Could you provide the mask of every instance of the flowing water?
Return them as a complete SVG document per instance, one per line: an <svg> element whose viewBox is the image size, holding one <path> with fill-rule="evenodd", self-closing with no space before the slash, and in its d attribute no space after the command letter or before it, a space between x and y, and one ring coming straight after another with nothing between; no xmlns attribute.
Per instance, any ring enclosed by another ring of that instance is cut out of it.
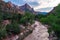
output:
<svg viewBox="0 0 60 40"><path fill-rule="evenodd" d="M36 20L34 25L37 25L31 34L27 36L24 40L49 40L49 39L48 36L49 38L49 33L47 32L48 30L46 27L39 22L37 21Z"/></svg>

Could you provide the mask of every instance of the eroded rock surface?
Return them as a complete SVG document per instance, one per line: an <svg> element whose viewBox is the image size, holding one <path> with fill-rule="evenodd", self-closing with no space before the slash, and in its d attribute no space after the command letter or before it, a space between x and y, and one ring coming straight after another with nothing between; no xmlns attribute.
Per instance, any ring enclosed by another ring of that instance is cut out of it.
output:
<svg viewBox="0 0 60 40"><path fill-rule="evenodd" d="M34 25L36 25L35 29L33 30L32 34L31 34L24 39L25 40L49 40L48 36L49 37L48 31L47 33L48 29L47 28L37 21L36 20Z"/></svg>

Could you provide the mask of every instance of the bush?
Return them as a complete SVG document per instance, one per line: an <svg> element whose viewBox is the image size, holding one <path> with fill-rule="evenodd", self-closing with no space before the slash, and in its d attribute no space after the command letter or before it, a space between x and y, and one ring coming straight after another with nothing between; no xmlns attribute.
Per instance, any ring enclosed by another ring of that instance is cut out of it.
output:
<svg viewBox="0 0 60 40"><path fill-rule="evenodd" d="M2 40L2 38L6 37L7 34L6 29L2 28L4 29L0 29L0 39Z"/></svg>
<svg viewBox="0 0 60 40"><path fill-rule="evenodd" d="M6 26L6 29L7 33L10 33L13 34L11 33L15 34L19 34L20 32L20 28L17 23L12 23L14 24L10 24Z"/></svg>
<svg viewBox="0 0 60 40"><path fill-rule="evenodd" d="M19 22L21 24L32 23L33 23L34 18L35 20L35 15L31 13L27 12L21 17L21 18Z"/></svg>

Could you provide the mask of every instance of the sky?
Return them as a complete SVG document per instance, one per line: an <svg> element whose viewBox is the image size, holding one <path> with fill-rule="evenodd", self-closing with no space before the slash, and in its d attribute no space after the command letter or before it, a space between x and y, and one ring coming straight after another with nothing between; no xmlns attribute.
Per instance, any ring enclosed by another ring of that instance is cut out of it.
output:
<svg viewBox="0 0 60 40"><path fill-rule="evenodd" d="M26 4L24 3L28 3L32 8L34 8L35 11L45 12L49 12L56 6L60 3L60 0L3 0L7 2L10 1L14 4L19 5L20 6Z"/></svg>

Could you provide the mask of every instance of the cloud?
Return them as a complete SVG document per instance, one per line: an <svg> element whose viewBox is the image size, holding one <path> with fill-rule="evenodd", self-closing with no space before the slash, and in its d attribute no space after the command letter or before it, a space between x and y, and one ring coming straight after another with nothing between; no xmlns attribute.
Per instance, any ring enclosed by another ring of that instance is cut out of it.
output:
<svg viewBox="0 0 60 40"><path fill-rule="evenodd" d="M44 10L50 11L52 8L56 6L60 3L60 0L24 0L25 2L27 2L27 3L35 2L39 4L37 6L34 5L33 8L34 8L34 10L36 10L36 11L40 11L40 10L44 9L43 12ZM47 10L48 8L49 10ZM47 9L44 8L47 8ZM39 9L41 9L39 10ZM49 9L50 8L50 9Z"/></svg>
<svg viewBox="0 0 60 40"><path fill-rule="evenodd" d="M52 7L53 7L57 6L60 2L60 0L23 0L28 3L34 2L40 4L36 7L40 8ZM36 9L37 9L38 8L36 8Z"/></svg>
<svg viewBox="0 0 60 40"><path fill-rule="evenodd" d="M46 12L50 12L53 8L54 7L50 7L46 8L41 8L34 11L37 11Z"/></svg>
<svg viewBox="0 0 60 40"><path fill-rule="evenodd" d="M13 2L13 3L18 5L22 5L26 3L27 3L32 7L33 7L35 11L41 11L42 10L43 11L50 11L53 7L57 6L60 2L60 0L6 0L4 1L9 1ZM50 10L47 10L48 9ZM40 10L39 10L39 9L40 9Z"/></svg>
<svg viewBox="0 0 60 40"><path fill-rule="evenodd" d="M29 2L29 4L33 7L35 7L39 5L39 3L35 2Z"/></svg>
<svg viewBox="0 0 60 40"><path fill-rule="evenodd" d="M37 0L23 0L26 2L35 2Z"/></svg>

